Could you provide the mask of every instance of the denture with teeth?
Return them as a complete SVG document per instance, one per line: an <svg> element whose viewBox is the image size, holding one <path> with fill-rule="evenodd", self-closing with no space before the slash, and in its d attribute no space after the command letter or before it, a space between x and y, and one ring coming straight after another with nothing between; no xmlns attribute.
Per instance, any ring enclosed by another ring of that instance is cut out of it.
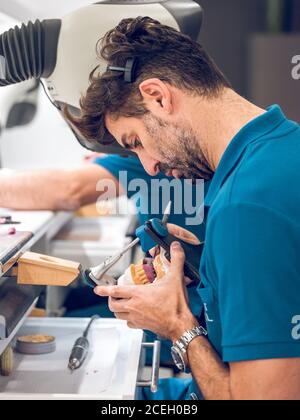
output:
<svg viewBox="0 0 300 420"><path fill-rule="evenodd" d="M131 264L124 273L118 280L118 285L142 285L154 283L156 281L158 281L164 277L168 270L169 264L164 255L164 251L160 251L162 252L154 258L145 258L136 264Z"/></svg>

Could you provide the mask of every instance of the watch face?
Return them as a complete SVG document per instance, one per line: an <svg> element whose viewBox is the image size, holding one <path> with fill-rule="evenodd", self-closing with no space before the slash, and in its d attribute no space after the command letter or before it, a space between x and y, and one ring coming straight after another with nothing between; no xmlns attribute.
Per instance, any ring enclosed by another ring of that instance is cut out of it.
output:
<svg viewBox="0 0 300 420"><path fill-rule="evenodd" d="M184 371L185 369L185 364L182 356L180 351L177 347L173 346L171 349L171 354L174 362L176 366L179 370Z"/></svg>

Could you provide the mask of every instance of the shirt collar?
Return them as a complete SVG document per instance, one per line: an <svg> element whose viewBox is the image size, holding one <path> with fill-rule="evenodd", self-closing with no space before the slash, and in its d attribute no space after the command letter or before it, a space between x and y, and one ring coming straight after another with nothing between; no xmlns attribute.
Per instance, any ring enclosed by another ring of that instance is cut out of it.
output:
<svg viewBox="0 0 300 420"><path fill-rule="evenodd" d="M210 207L215 199L221 187L238 162L246 147L252 142L256 140L260 137L272 131L283 122L287 119L278 105L273 105L267 109L267 112L256 118L243 127L232 140L226 149L223 155L211 182L208 192L205 199L205 206Z"/></svg>

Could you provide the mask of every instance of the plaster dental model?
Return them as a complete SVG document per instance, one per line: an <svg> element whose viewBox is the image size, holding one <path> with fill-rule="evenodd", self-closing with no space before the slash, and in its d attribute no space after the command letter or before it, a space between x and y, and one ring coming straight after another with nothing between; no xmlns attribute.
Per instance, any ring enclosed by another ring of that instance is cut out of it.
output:
<svg viewBox="0 0 300 420"><path fill-rule="evenodd" d="M132 264L127 268L125 272L118 280L118 285L141 285L150 284L163 278L167 272L169 267L169 263L165 257L165 251L161 250L160 254L153 258L145 258L136 264Z"/></svg>

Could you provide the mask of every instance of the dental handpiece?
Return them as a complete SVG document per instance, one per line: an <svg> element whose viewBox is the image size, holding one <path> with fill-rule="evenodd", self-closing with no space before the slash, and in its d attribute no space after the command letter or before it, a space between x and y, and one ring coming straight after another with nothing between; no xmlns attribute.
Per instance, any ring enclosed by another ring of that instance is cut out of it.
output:
<svg viewBox="0 0 300 420"><path fill-rule="evenodd" d="M137 238L116 254L105 259L105 261L98 266L86 269L87 270L82 269L81 276L85 283L91 287L115 285L117 284L117 279L108 274L108 271L131 249L141 242L143 251L146 252L157 245L161 245L160 239L152 232L148 235L148 229L146 229L146 224L152 222L150 221L136 230L136 234ZM154 219L153 220L160 233L163 229L163 237L168 233L166 226L171 213L172 206L172 202L170 201L165 209L162 220ZM144 241L146 236L149 236L148 240Z"/></svg>
<svg viewBox="0 0 300 420"><path fill-rule="evenodd" d="M109 275L107 273L129 250L139 243L139 237L129 244L121 251L116 254L105 259L105 261L99 265L82 271L81 275L84 280L89 286L94 287L98 285L114 285L117 283L116 279Z"/></svg>
<svg viewBox="0 0 300 420"><path fill-rule="evenodd" d="M140 242L140 238L138 237L116 254L105 259L105 261L99 265L82 271L81 275L85 282L89 285L93 287L100 285L113 285L117 284L117 280L111 276L106 273L128 252L128 251L136 246ZM170 201L165 209L162 221L163 224L166 225L170 215L172 206L172 202Z"/></svg>
<svg viewBox="0 0 300 420"><path fill-rule="evenodd" d="M74 344L69 358L68 368L73 372L75 370L81 367L85 360L88 354L89 348L89 342L87 337L93 322L99 318L99 316L98 315L94 315L91 319L89 323L82 336L77 339Z"/></svg>

